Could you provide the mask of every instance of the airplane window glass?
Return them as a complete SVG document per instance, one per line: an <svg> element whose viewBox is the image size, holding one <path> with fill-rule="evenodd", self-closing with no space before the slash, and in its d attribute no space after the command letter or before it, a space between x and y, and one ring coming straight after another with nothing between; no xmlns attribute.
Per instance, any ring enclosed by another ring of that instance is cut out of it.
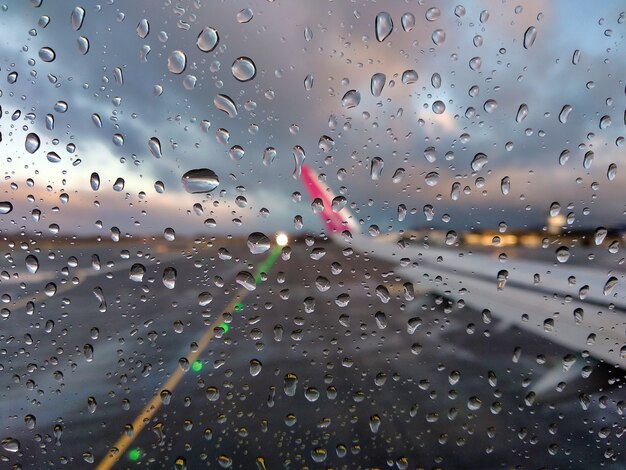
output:
<svg viewBox="0 0 626 470"><path fill-rule="evenodd" d="M623 169L626 144L626 9L623 3L574 0L501 2L282 0L104 0L100 1L6 0L0 6L0 143L3 179L0 188L0 467L15 469L70 468L261 468L625 468L626 352L626 173Z"/></svg>

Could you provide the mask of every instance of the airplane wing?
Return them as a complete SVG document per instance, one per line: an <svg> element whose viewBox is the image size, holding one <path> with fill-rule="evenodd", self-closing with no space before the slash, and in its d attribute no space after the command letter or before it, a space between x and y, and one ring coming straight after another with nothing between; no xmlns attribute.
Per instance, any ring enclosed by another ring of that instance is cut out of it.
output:
<svg viewBox="0 0 626 470"><path fill-rule="evenodd" d="M392 236L382 241L361 234L354 218L343 208L337 212L332 211L333 194L310 167L304 166L303 180L330 237L338 243L375 258L396 263L395 273L419 287L425 288L451 300L462 301L476 310L488 309L494 317L559 344L573 351L585 352L599 360L626 369L626 295L615 288L616 283L624 281L624 272L608 272L578 265L560 264L556 260L544 261L509 259L504 262L485 254L463 254L452 248L419 247L408 243L398 243Z"/></svg>

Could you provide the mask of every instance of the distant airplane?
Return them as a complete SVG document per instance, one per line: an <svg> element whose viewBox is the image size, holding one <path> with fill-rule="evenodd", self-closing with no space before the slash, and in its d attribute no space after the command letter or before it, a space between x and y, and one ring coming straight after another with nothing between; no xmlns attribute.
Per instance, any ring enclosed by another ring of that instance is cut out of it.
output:
<svg viewBox="0 0 626 470"><path fill-rule="evenodd" d="M399 233L396 237L373 237L362 233L358 222L345 207L346 200L342 196L336 197L310 166L303 165L301 179L308 192L314 209L322 219L327 236L337 243L373 258L385 260L396 265L395 273L408 281L453 301L462 300L467 305L479 311L487 309L506 326L514 325L523 330L546 338L570 350L590 355L609 366L626 369L626 291L617 287L623 286L625 276L623 272L558 262L555 256L554 262L518 259L501 260L484 254L470 253L463 254L451 248L421 247L411 243Z"/></svg>

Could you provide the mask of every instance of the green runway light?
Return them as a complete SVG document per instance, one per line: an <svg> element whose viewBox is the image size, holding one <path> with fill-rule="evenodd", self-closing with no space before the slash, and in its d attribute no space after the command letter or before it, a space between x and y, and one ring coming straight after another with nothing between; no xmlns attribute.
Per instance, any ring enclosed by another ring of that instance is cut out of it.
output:
<svg viewBox="0 0 626 470"><path fill-rule="evenodd" d="M139 449L136 448L129 451L128 456L129 459L133 461L135 461L139 459L141 455L141 453Z"/></svg>
<svg viewBox="0 0 626 470"><path fill-rule="evenodd" d="M198 372L202 370L203 366L203 365L202 361L198 360L195 360L192 364L192 369L194 372Z"/></svg>
<svg viewBox="0 0 626 470"><path fill-rule="evenodd" d="M227 323L224 322L220 324L219 327L224 330L224 333L227 333L229 331L230 327Z"/></svg>

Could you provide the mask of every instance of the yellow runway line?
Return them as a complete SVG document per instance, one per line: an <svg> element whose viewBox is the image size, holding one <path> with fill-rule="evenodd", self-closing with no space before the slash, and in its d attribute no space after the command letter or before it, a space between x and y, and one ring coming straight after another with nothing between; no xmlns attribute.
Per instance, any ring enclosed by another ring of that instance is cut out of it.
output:
<svg viewBox="0 0 626 470"><path fill-rule="evenodd" d="M160 395L163 390L173 391L185 374L184 370L178 367L175 371L149 402L136 417L132 424L132 434L123 433L107 454L100 462L95 470L109 470L116 464L139 434L160 408L163 402ZM223 322L224 316L222 312L218 317L209 327L205 333L197 343L198 347L187 356L189 363L193 364L204 351L215 336L215 329ZM260 264L254 279L257 279L261 271L266 272L277 259L281 251L278 245L272 251L265 262ZM248 295L249 291L245 289L241 289L238 293L225 308L224 312L230 312L234 311L237 304L239 303Z"/></svg>

